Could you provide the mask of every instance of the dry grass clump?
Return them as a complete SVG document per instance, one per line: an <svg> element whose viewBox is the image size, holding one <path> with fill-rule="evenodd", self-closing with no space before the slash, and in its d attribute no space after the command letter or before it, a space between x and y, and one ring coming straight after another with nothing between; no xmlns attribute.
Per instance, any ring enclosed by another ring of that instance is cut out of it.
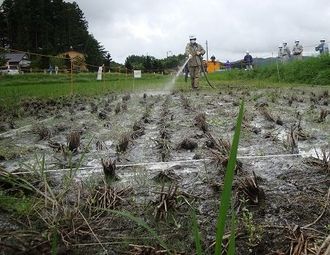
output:
<svg viewBox="0 0 330 255"><path fill-rule="evenodd" d="M322 255L326 255L330 254L330 238L328 241L327 247L322 244L321 247L318 246L317 241L317 236L314 235L310 233L304 232L303 229L296 226L289 232L291 232L289 238L291 243L290 244L290 250L289 255L300 255L309 254Z"/></svg>
<svg viewBox="0 0 330 255"><path fill-rule="evenodd" d="M185 97L182 93L180 97L181 101L182 105L183 105L184 109L191 109L191 104L188 98L186 97Z"/></svg>
<svg viewBox="0 0 330 255"><path fill-rule="evenodd" d="M118 207L124 200L124 197L126 197L132 192L132 188L131 187L121 188L110 187L105 181L103 185L96 186L92 191L87 199L86 203L88 207L91 212L96 211L98 211L106 209L114 209Z"/></svg>
<svg viewBox="0 0 330 255"><path fill-rule="evenodd" d="M107 112L105 110L101 110L98 115L98 118L102 120L108 119L107 118Z"/></svg>
<svg viewBox="0 0 330 255"><path fill-rule="evenodd" d="M330 150L329 146L327 147L325 147L321 148L321 152L319 153L315 150L316 157L310 157L305 159L304 162L309 165L325 171L330 171Z"/></svg>
<svg viewBox="0 0 330 255"><path fill-rule="evenodd" d="M170 141L168 139L164 139L160 138L161 139L156 139L155 141L157 145L157 149L161 150L160 151L161 157L161 161L164 162L168 161L170 159L171 149L172 149Z"/></svg>
<svg viewBox="0 0 330 255"><path fill-rule="evenodd" d="M115 115L116 114L120 113L121 109L121 103L120 102L118 103L117 104L114 111L115 111Z"/></svg>
<svg viewBox="0 0 330 255"><path fill-rule="evenodd" d="M164 139L170 139L170 133L168 129L169 128L169 124L164 124L160 126L160 130L159 133L161 138Z"/></svg>
<svg viewBox="0 0 330 255"><path fill-rule="evenodd" d="M249 176L239 180L238 189L238 193L242 195L242 196L253 204L258 204L260 201L261 196L263 193L262 189L259 187L255 173L253 171L253 176Z"/></svg>
<svg viewBox="0 0 330 255"><path fill-rule="evenodd" d="M161 250L157 248L150 246L144 245L140 245L130 244L128 245L132 248L129 254L134 255L165 255L170 253L166 250ZM176 253L174 254L178 255L181 253Z"/></svg>
<svg viewBox="0 0 330 255"><path fill-rule="evenodd" d="M95 144L96 150L98 151L107 150L108 148L106 144L105 143L105 142L98 140L97 140Z"/></svg>
<svg viewBox="0 0 330 255"><path fill-rule="evenodd" d="M265 119L271 122L275 122L275 118L270 114L266 107L260 107L259 110L261 114L265 117Z"/></svg>
<svg viewBox="0 0 330 255"><path fill-rule="evenodd" d="M204 133L208 132L208 125L206 121L206 114L204 113L199 113L195 118L195 126L196 126L201 129Z"/></svg>
<svg viewBox="0 0 330 255"><path fill-rule="evenodd" d="M129 94L127 94L122 97L122 101L125 101L123 102L130 100L131 99L131 95Z"/></svg>
<svg viewBox="0 0 330 255"><path fill-rule="evenodd" d="M89 111L92 113L96 113L98 109L98 107L95 103L91 102L90 105L91 110Z"/></svg>
<svg viewBox="0 0 330 255"><path fill-rule="evenodd" d="M67 145L69 150L73 152L79 151L78 150L78 149L80 145L80 133L77 131L72 131L68 134L67 139Z"/></svg>
<svg viewBox="0 0 330 255"><path fill-rule="evenodd" d="M126 134L122 134L120 138L117 147L116 145L117 152L124 152L126 151L131 140L131 134L129 133L124 133Z"/></svg>
<svg viewBox="0 0 330 255"><path fill-rule="evenodd" d="M165 170L160 172L152 179L158 182L165 182L176 181L181 178L179 176L175 173L173 169L167 169Z"/></svg>
<svg viewBox="0 0 330 255"><path fill-rule="evenodd" d="M284 142L284 147L285 145L286 149L290 151L290 153L295 154L299 153L298 144L298 138L297 127L296 125L292 125L290 128L290 130L287 134L287 138L285 144Z"/></svg>
<svg viewBox="0 0 330 255"><path fill-rule="evenodd" d="M329 111L325 109L321 109L320 111L320 115L317 121L320 123L325 121L327 116L328 116L329 112Z"/></svg>
<svg viewBox="0 0 330 255"><path fill-rule="evenodd" d="M220 138L221 139L215 139L209 132L207 135L208 139L207 144L211 153L211 156L213 160L218 166L222 165L222 166L226 167L228 162L231 148L231 145L229 141L226 141ZM242 164L238 159L236 162L236 170L241 169L242 165Z"/></svg>
<svg viewBox="0 0 330 255"><path fill-rule="evenodd" d="M140 137L145 134L145 126L143 121L141 120L139 120L135 122L133 126L133 131L131 135L132 140L133 139L138 139L136 138Z"/></svg>
<svg viewBox="0 0 330 255"><path fill-rule="evenodd" d="M166 220L167 218L168 212L169 210L173 210L176 208L177 192L178 187L177 185L172 183L171 185L165 193L164 189L165 185L163 185L159 196L156 202L153 202L156 206L154 210L154 216L156 220Z"/></svg>
<svg viewBox="0 0 330 255"><path fill-rule="evenodd" d="M328 235L326 239L325 237L325 239L318 251L317 255L326 255L330 254L330 235Z"/></svg>
<svg viewBox="0 0 330 255"><path fill-rule="evenodd" d="M41 123L33 125L32 129L32 133L37 134L39 136L39 140L45 140L49 139L52 135L51 130L43 124L39 124Z"/></svg>
<svg viewBox="0 0 330 255"><path fill-rule="evenodd" d="M127 111L128 109L127 103L125 101L122 105L122 109L123 111Z"/></svg>
<svg viewBox="0 0 330 255"><path fill-rule="evenodd" d="M151 117L151 113L153 108L155 104L155 102L154 102L147 104L145 107L145 111L142 117L143 122L146 123L151 123L152 121L150 117Z"/></svg>
<svg viewBox="0 0 330 255"><path fill-rule="evenodd" d="M118 179L118 177L116 175L116 160L112 160L110 159L104 160L102 157L101 161L105 178L108 182L109 179L109 181Z"/></svg>

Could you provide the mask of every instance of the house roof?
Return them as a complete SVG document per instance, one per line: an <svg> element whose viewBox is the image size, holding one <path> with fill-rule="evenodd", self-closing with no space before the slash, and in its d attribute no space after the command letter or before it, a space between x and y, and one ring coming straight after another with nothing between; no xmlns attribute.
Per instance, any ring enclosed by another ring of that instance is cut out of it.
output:
<svg viewBox="0 0 330 255"><path fill-rule="evenodd" d="M10 62L19 62L24 59L25 56L26 58L27 54L25 53L5 53L5 59Z"/></svg>

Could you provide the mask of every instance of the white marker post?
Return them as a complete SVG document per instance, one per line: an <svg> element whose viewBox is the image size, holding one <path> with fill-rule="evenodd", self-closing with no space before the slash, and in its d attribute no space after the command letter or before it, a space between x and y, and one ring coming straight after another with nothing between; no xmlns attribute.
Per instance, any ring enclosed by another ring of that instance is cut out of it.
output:
<svg viewBox="0 0 330 255"><path fill-rule="evenodd" d="M134 76L133 83L133 89L134 91L135 83L135 79L138 79L142 77L142 71L140 70L134 70L133 73L133 78Z"/></svg>

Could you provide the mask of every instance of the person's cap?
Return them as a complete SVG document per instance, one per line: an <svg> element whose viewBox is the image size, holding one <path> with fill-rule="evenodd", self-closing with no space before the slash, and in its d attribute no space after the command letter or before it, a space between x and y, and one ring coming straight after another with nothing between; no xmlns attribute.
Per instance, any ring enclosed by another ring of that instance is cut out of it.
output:
<svg viewBox="0 0 330 255"><path fill-rule="evenodd" d="M283 41L283 44L287 44L287 42L285 41Z"/></svg>
<svg viewBox="0 0 330 255"><path fill-rule="evenodd" d="M299 40L295 40L295 42L299 42Z"/></svg>
<svg viewBox="0 0 330 255"><path fill-rule="evenodd" d="M277 47L279 48L282 48L283 46L281 44Z"/></svg>
<svg viewBox="0 0 330 255"><path fill-rule="evenodd" d="M192 35L190 35L189 38L189 40L196 40L196 36Z"/></svg>
<svg viewBox="0 0 330 255"><path fill-rule="evenodd" d="M246 51L247 54L249 54L249 51Z"/></svg>

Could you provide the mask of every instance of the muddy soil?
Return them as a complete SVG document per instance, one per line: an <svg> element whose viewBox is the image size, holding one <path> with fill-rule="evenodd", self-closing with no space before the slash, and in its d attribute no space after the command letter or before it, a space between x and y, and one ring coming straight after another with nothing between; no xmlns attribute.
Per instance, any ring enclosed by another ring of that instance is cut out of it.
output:
<svg viewBox="0 0 330 255"><path fill-rule="evenodd" d="M241 167L236 171L234 184L233 205L238 217L236 245L237 254L292 254L292 250L301 244L301 235L305 238L305 244L312 255L330 233L328 197L330 164L317 159L321 157L321 150L330 153L330 117L325 113L330 113L328 89L324 87L269 89L228 88L213 92L147 92L143 94L111 94L101 98L75 98L69 103L52 102L41 105L22 103L21 118L9 118L1 124L0 145L0 167L6 171L16 173L37 170L43 156L45 163L45 169L53 181L54 187L60 187L63 174L77 166L76 182L82 184L102 181L104 176L101 159L116 159L116 181L112 183L113 187L132 190L115 209L129 212L147 222L168 245L173 252L193 255L195 250L191 224L191 210L195 209L200 227L204 254L213 254L219 200L225 172L225 162L214 161L214 139L231 142L241 99L245 102L244 120L240 140L238 158ZM139 253L137 245L148 245L152 248L160 250L158 242L142 228L126 219L114 217L102 228L94 231L110 254L154 254L146 251ZM77 240L67 245L73 253L85 251L103 253L93 236L85 240ZM2 233L27 229L26 225L11 219L10 213L2 210L0 229ZM257 187L257 201L252 201L241 186L251 179ZM167 212L156 208L161 205L160 195L172 191L174 195ZM68 138L74 132L79 135L79 145L68 154L65 148L69 147ZM81 241L90 245L80 246ZM7 253L15 253L7 247Z"/></svg>

